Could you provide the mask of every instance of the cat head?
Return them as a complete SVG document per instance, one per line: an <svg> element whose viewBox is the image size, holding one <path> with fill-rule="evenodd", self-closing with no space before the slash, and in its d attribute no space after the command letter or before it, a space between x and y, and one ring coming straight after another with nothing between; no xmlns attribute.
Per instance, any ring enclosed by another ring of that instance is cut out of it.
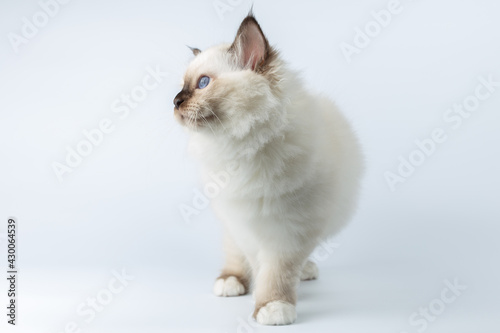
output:
<svg viewBox="0 0 500 333"><path fill-rule="evenodd" d="M228 131L236 136L242 136L250 131L255 124L262 123L270 119L269 111L279 103L280 63L277 51L271 47L255 17L250 13L242 22L232 44L225 44L212 47L202 51L195 48L191 48L195 57L189 65L184 76L183 88L176 96L174 100L174 115L179 122L191 130L215 134Z"/></svg>

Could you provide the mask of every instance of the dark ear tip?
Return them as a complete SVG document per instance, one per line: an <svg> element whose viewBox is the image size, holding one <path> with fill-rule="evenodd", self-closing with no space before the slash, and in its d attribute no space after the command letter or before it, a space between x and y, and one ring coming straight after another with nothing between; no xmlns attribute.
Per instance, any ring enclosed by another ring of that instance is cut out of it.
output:
<svg viewBox="0 0 500 333"><path fill-rule="evenodd" d="M192 52L195 56L196 56L202 52L200 49L191 47L192 46L186 45Z"/></svg>
<svg viewBox="0 0 500 333"><path fill-rule="evenodd" d="M249 23L253 23L259 26L260 28L260 26L255 16L253 10L253 5L254 7L253 3L247 15L243 20L241 24L243 26Z"/></svg>
<svg viewBox="0 0 500 333"><path fill-rule="evenodd" d="M252 2L252 5L247 15L247 17L251 17L255 19L255 17L253 11L254 4Z"/></svg>

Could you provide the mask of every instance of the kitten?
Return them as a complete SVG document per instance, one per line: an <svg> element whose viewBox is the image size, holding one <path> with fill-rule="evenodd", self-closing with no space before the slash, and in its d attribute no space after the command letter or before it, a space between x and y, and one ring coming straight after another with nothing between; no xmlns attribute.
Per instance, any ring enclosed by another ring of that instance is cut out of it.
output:
<svg viewBox="0 0 500 333"><path fill-rule="evenodd" d="M190 146L201 161L205 179L218 178L224 187L212 200L214 211L225 227L224 246L226 260L222 272L215 282L214 293L218 296L239 296L247 293L252 285L256 303L253 315L257 322L266 325L292 324L296 319L297 286L299 281L318 278L318 268L308 258L320 241L340 230L348 221L355 209L363 164L358 142L349 124L332 102L323 97L307 92L297 74L289 69L276 50L271 46L251 12L243 21L232 44L215 46L203 51L192 49L195 56L185 73L183 90L174 98L174 116L191 134Z"/></svg>

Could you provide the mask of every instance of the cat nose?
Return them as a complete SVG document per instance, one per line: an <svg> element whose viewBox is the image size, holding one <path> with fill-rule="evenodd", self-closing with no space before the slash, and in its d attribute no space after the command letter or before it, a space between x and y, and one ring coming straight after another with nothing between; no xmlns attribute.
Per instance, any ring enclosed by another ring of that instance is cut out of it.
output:
<svg viewBox="0 0 500 333"><path fill-rule="evenodd" d="M179 108L184 101L184 99L178 95L177 95L174 100L174 104L176 109L180 109Z"/></svg>

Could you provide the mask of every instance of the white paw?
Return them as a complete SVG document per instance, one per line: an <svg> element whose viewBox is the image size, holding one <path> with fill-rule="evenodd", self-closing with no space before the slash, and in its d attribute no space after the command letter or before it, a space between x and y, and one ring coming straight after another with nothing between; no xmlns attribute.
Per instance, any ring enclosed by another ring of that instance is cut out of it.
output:
<svg viewBox="0 0 500 333"><path fill-rule="evenodd" d="M258 323L264 325L283 325L292 324L296 319L296 313L295 306L287 302L281 301L271 301L261 308L259 310L255 318Z"/></svg>
<svg viewBox="0 0 500 333"><path fill-rule="evenodd" d="M245 294L245 287L235 276L230 276L224 279L222 278L217 279L214 285L213 291L216 296L225 296L223 297L232 296L237 296Z"/></svg>
<svg viewBox="0 0 500 333"><path fill-rule="evenodd" d="M317 265L315 263L311 261L307 261L303 268L301 273L300 278L302 281L306 280L310 280L318 278L319 273Z"/></svg>

